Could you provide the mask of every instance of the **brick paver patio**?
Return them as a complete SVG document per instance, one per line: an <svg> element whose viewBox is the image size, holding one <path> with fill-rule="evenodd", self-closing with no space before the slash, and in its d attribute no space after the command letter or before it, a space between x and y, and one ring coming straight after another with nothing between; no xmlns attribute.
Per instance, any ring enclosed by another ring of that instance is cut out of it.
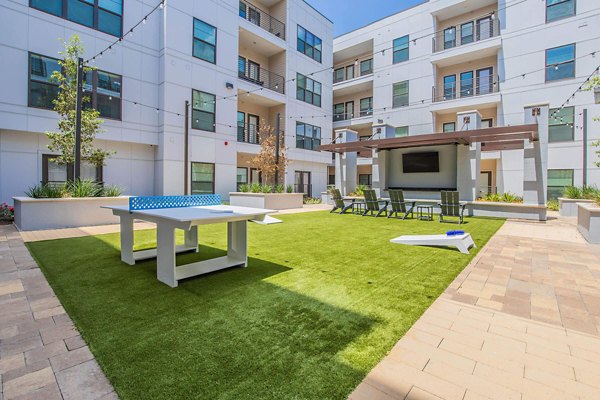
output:
<svg viewBox="0 0 600 400"><path fill-rule="evenodd" d="M93 356L53 292L42 273L26 248L20 235L13 226L0 225L0 400L53 399L77 400L84 399L117 399L112 387L100 369Z"/></svg>
<svg viewBox="0 0 600 400"><path fill-rule="evenodd" d="M555 219L545 224L508 221L473 261L432 305L391 351L370 373L351 395L351 399L403 399L410 400L443 399L471 400L478 399L518 400L541 399L600 399L600 248L586 243L577 232L573 220Z"/></svg>

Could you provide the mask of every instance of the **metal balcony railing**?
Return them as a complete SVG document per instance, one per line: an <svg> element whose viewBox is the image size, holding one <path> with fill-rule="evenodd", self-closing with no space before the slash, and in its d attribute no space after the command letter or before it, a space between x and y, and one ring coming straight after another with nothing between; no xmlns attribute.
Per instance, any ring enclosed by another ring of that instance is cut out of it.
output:
<svg viewBox="0 0 600 400"><path fill-rule="evenodd" d="M440 32L437 32L433 38L433 53L438 52L498 36L500 33L500 20L494 15L490 16L468 21L447 28Z"/></svg>
<svg viewBox="0 0 600 400"><path fill-rule="evenodd" d="M243 18L282 39L285 40L285 24L266 12L243 0L240 0L239 5L239 15Z"/></svg>
<svg viewBox="0 0 600 400"><path fill-rule="evenodd" d="M355 116L353 112L348 112L350 113L334 113L333 118L333 122L348 120L352 119Z"/></svg>
<svg viewBox="0 0 600 400"><path fill-rule="evenodd" d="M263 68L250 63L246 63L245 70L238 70L238 76L242 79L282 94L285 94L285 78L282 76Z"/></svg>
<svg viewBox="0 0 600 400"><path fill-rule="evenodd" d="M238 126L237 139L238 142L241 142L253 144L259 144L259 133L258 126L251 124L247 124L243 126Z"/></svg>
<svg viewBox="0 0 600 400"><path fill-rule="evenodd" d="M433 102L438 102L484 95L499 92L499 82L497 76L487 76L473 79L461 80L459 84L458 82L446 83L438 87L433 87Z"/></svg>
<svg viewBox="0 0 600 400"><path fill-rule="evenodd" d="M333 82L334 84L342 82L363 76L368 75L373 73L373 59L368 59L354 64L353 68L349 69L347 67L343 67L335 68L333 74Z"/></svg>

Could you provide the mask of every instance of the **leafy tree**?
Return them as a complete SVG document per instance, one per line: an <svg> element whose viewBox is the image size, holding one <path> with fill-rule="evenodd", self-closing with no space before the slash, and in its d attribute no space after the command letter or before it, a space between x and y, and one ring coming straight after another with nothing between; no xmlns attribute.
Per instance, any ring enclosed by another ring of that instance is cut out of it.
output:
<svg viewBox="0 0 600 400"><path fill-rule="evenodd" d="M600 88L600 75L597 74L592 77L588 83L584 88L584 90L594 92L596 88ZM599 140L592 143L592 146L596 147L600 147L600 140ZM593 163L598 167L600 167L600 161L597 161ZM596 150L595 152L598 157L600 158L600 150ZM600 121L600 117L597 117L593 119L596 121Z"/></svg>
<svg viewBox="0 0 600 400"><path fill-rule="evenodd" d="M258 170L262 173L262 177L265 183L271 183L277 186L282 181L288 161L286 155L285 143L284 138L284 134L280 131L279 142L279 163L276 165L276 152L277 136L275 130L268 125L263 123L259 128L260 153L253 159L253 163ZM276 167L278 167L279 174L279 178L278 182L275 182L275 175Z"/></svg>
<svg viewBox="0 0 600 400"><path fill-rule="evenodd" d="M84 48L78 36L74 34L65 44L64 51L59 52L64 59L58 61L63 71L54 71L50 78L59 84L59 92L57 98L53 100L54 110L59 114L58 131L45 132L50 141L48 149L59 154L54 160L59 164L75 163L75 140L77 81L78 58L84 54ZM100 119L98 111L86 106L90 104L90 96L84 93L83 100L83 108L81 112L81 160L86 161L96 166L102 166L106 160L112 153L94 147L93 142L97 133L102 132L101 125L104 121ZM84 85L85 77L93 68L84 66Z"/></svg>

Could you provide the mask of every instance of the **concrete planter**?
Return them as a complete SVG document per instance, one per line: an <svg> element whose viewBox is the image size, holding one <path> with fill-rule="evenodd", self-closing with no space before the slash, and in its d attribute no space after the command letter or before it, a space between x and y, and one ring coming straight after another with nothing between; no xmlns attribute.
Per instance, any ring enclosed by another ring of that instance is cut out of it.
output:
<svg viewBox="0 0 600 400"><path fill-rule="evenodd" d="M281 210L299 208L303 207L303 193L256 193L234 192L230 192L230 205L277 210Z"/></svg>
<svg viewBox="0 0 600 400"><path fill-rule="evenodd" d="M328 192L321 192L321 199L323 204L328 204L332 205L333 204L333 200L331 194Z"/></svg>
<svg viewBox="0 0 600 400"><path fill-rule="evenodd" d="M600 207L594 203L577 203L578 210L577 213L577 226L579 231L588 242L596 244L600 243Z"/></svg>
<svg viewBox="0 0 600 400"><path fill-rule="evenodd" d="M547 209L545 205L541 205L517 203L493 202L486 202L477 201L473 202L468 202L467 204L465 213L470 216L494 217L505 218L522 219L542 221L546 220Z"/></svg>
<svg viewBox="0 0 600 400"><path fill-rule="evenodd" d="M113 215L112 210L104 209L100 206L128 205L129 197L125 196L115 197L69 198L45 199L38 199L27 197L13 197L15 212L15 224L19 230L26 231L35 230L56 229L111 224L119 223L119 218Z"/></svg>
<svg viewBox="0 0 600 400"><path fill-rule="evenodd" d="M559 212L560 216L564 216L568 217L577 216L578 208L576 203L593 203L593 200L583 199L558 198L559 202Z"/></svg>

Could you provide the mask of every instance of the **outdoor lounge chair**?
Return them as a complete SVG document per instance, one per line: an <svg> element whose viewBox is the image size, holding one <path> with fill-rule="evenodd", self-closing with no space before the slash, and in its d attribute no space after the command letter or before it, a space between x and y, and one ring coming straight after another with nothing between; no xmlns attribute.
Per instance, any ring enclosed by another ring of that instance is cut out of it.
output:
<svg viewBox="0 0 600 400"><path fill-rule="evenodd" d="M456 221L445 221L443 217L458 217L458 224L462 224L464 219L464 211L467 203L461 203L459 200L459 191L441 191L441 202L439 205L441 209L440 216L440 222L452 222L456 223Z"/></svg>
<svg viewBox="0 0 600 400"><path fill-rule="evenodd" d="M416 201L411 201L407 202L404 198L403 191L399 190L389 189L391 209L388 213L388 218L392 217L393 214L395 214L397 219L399 213L405 214L402 217L403 220L407 218L409 214L413 217L413 211L416 205Z"/></svg>
<svg viewBox="0 0 600 400"><path fill-rule="evenodd" d="M375 190L370 189L368 190L364 190L365 204L365 210L362 216L368 215L378 217L385 212L387 216L387 212L388 200L378 200Z"/></svg>
<svg viewBox="0 0 600 400"><path fill-rule="evenodd" d="M334 206L330 213L336 212L336 210L341 210L337 213L342 214L343 214L348 210L353 208L353 203L347 204L345 203L339 190L339 189L331 188L332 199L334 203Z"/></svg>

